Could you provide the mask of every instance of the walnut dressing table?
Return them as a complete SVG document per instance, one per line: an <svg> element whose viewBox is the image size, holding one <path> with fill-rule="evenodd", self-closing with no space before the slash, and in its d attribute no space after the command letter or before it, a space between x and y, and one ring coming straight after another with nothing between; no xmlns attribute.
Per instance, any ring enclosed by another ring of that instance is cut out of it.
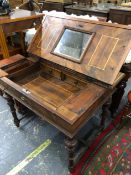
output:
<svg viewBox="0 0 131 175"><path fill-rule="evenodd" d="M37 28L41 23L43 16L43 14L39 13L32 12L27 10L17 9L16 9L7 16L0 16L0 43L1 51L3 55L3 58L8 58L10 55L11 49L10 51L6 41L7 36L8 36L14 32L20 32L26 29L35 28L33 27ZM21 47L23 47L22 49L24 50L24 46Z"/></svg>
<svg viewBox="0 0 131 175"><path fill-rule="evenodd" d="M92 115L98 108L102 107L103 110L102 115L101 125L104 125L104 118L106 117L110 103L110 98L117 88L116 87L119 82L124 78L124 74L119 72L123 64L130 49L131 44L130 40L131 32L131 28L127 26L106 23L74 18L72 17L61 17L48 15L44 17L43 25L38 30L28 50L30 57L26 58L20 55L12 57L15 61L7 65L2 65L0 73L0 88L7 94L7 98L16 126L19 126L20 121L17 117L14 102L16 100L26 106L37 114L42 118L57 128L67 136L67 138L65 142L69 152L69 168L71 172L75 164L75 149L78 144L78 141L76 136L78 132L89 120L94 115Z"/></svg>

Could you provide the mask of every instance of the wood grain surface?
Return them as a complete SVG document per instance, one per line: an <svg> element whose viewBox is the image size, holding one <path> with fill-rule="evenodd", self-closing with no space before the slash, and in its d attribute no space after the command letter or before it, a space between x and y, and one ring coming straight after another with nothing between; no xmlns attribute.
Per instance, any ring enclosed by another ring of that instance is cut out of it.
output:
<svg viewBox="0 0 131 175"><path fill-rule="evenodd" d="M65 18L46 16L43 25L39 29L32 42L28 50L32 54L52 62L80 73L108 84L113 85L117 75L124 62L129 51L131 46L131 38L130 40L131 32L131 27L128 27L120 25L116 25L105 23L86 20L78 20L70 18ZM93 32L94 36L89 46L86 51L84 56L80 64L74 61L68 60L61 57L52 53L53 47L58 41L58 39L62 32L65 25L67 29L68 28L74 28L82 31L89 32Z"/></svg>

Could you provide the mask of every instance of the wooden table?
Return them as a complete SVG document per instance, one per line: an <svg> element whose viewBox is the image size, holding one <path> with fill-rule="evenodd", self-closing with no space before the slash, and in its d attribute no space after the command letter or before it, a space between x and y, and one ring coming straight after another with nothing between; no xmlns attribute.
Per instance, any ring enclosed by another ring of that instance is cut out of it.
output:
<svg viewBox="0 0 131 175"><path fill-rule="evenodd" d="M68 14L73 14L71 13L78 15L85 15L89 14L87 15L92 16L105 17L107 20L108 18L109 10L101 10L96 7L91 7L88 5L85 6L79 5L80 6L76 5L70 5L65 7L65 12Z"/></svg>
<svg viewBox="0 0 131 175"><path fill-rule="evenodd" d="M3 57L4 58L8 58L10 56L10 52L6 41L6 37L10 35L11 33L15 32L19 32L25 30L25 29L34 28L34 27L37 28L40 24L42 20L43 16L43 14L39 13L32 12L27 10L18 9L11 12L9 16L4 16L0 17L0 44L1 50Z"/></svg>
<svg viewBox="0 0 131 175"><path fill-rule="evenodd" d="M130 42L131 28L128 26L119 25L84 19L75 18L67 16L59 16L47 15L43 23L37 32L28 49L28 53L30 54L30 58L24 58L19 55L17 55L10 59L20 60L15 65L8 62L9 66L3 66L1 62L1 69L9 75L5 76L1 71L0 80L0 88L5 94L16 126L20 126L20 120L17 116L15 105L16 100L30 109L42 118L57 128L66 135L65 144L68 150L69 158L69 167L70 171L73 171L76 162L85 150L91 143L88 136L83 138L78 139L78 133L83 126L92 118L94 113L98 108L102 107L102 117L100 125L98 126L99 131L104 128L104 123L105 119L110 113L109 109L110 103L110 99L117 89L117 85L121 83L125 75L123 73L119 72L126 57L130 50ZM76 57L70 54L73 51L72 48L82 48L86 34L89 38L84 47L86 48L80 57ZM57 48L63 37L65 38L64 43L60 49L60 52L56 52ZM84 35L84 38L80 40L78 33ZM62 48L64 51L69 48L68 54L62 51ZM66 32L66 34L72 33L68 37L64 37ZM75 38L73 33L77 33ZM86 132L86 127L84 133Z"/></svg>

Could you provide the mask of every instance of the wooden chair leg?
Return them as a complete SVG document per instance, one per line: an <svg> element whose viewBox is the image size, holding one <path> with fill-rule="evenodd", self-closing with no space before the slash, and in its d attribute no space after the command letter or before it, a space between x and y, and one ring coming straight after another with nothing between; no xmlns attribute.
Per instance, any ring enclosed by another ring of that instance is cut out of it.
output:
<svg viewBox="0 0 131 175"><path fill-rule="evenodd" d="M77 140L74 138L66 138L65 143L67 149L69 154L69 160L68 167L70 172L73 172L75 164L75 152L77 144Z"/></svg>

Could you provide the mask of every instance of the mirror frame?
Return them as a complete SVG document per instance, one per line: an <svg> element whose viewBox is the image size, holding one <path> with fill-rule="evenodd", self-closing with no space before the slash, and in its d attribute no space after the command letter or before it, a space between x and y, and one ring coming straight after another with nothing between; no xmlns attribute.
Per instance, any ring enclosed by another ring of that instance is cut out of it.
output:
<svg viewBox="0 0 131 175"><path fill-rule="evenodd" d="M95 34L94 32L85 31L85 30L79 28L75 28L66 26L64 26L58 38L55 43L51 52L51 53L55 55L63 58L66 59L79 63L81 63L82 60L85 54L85 53L89 47L90 44ZM90 39L87 41L86 46L84 51L81 55L79 60L74 58L75 57L73 57L66 55L54 52L54 51L62 37L64 33L64 31L67 29L72 30L78 32L89 34L91 35Z"/></svg>

